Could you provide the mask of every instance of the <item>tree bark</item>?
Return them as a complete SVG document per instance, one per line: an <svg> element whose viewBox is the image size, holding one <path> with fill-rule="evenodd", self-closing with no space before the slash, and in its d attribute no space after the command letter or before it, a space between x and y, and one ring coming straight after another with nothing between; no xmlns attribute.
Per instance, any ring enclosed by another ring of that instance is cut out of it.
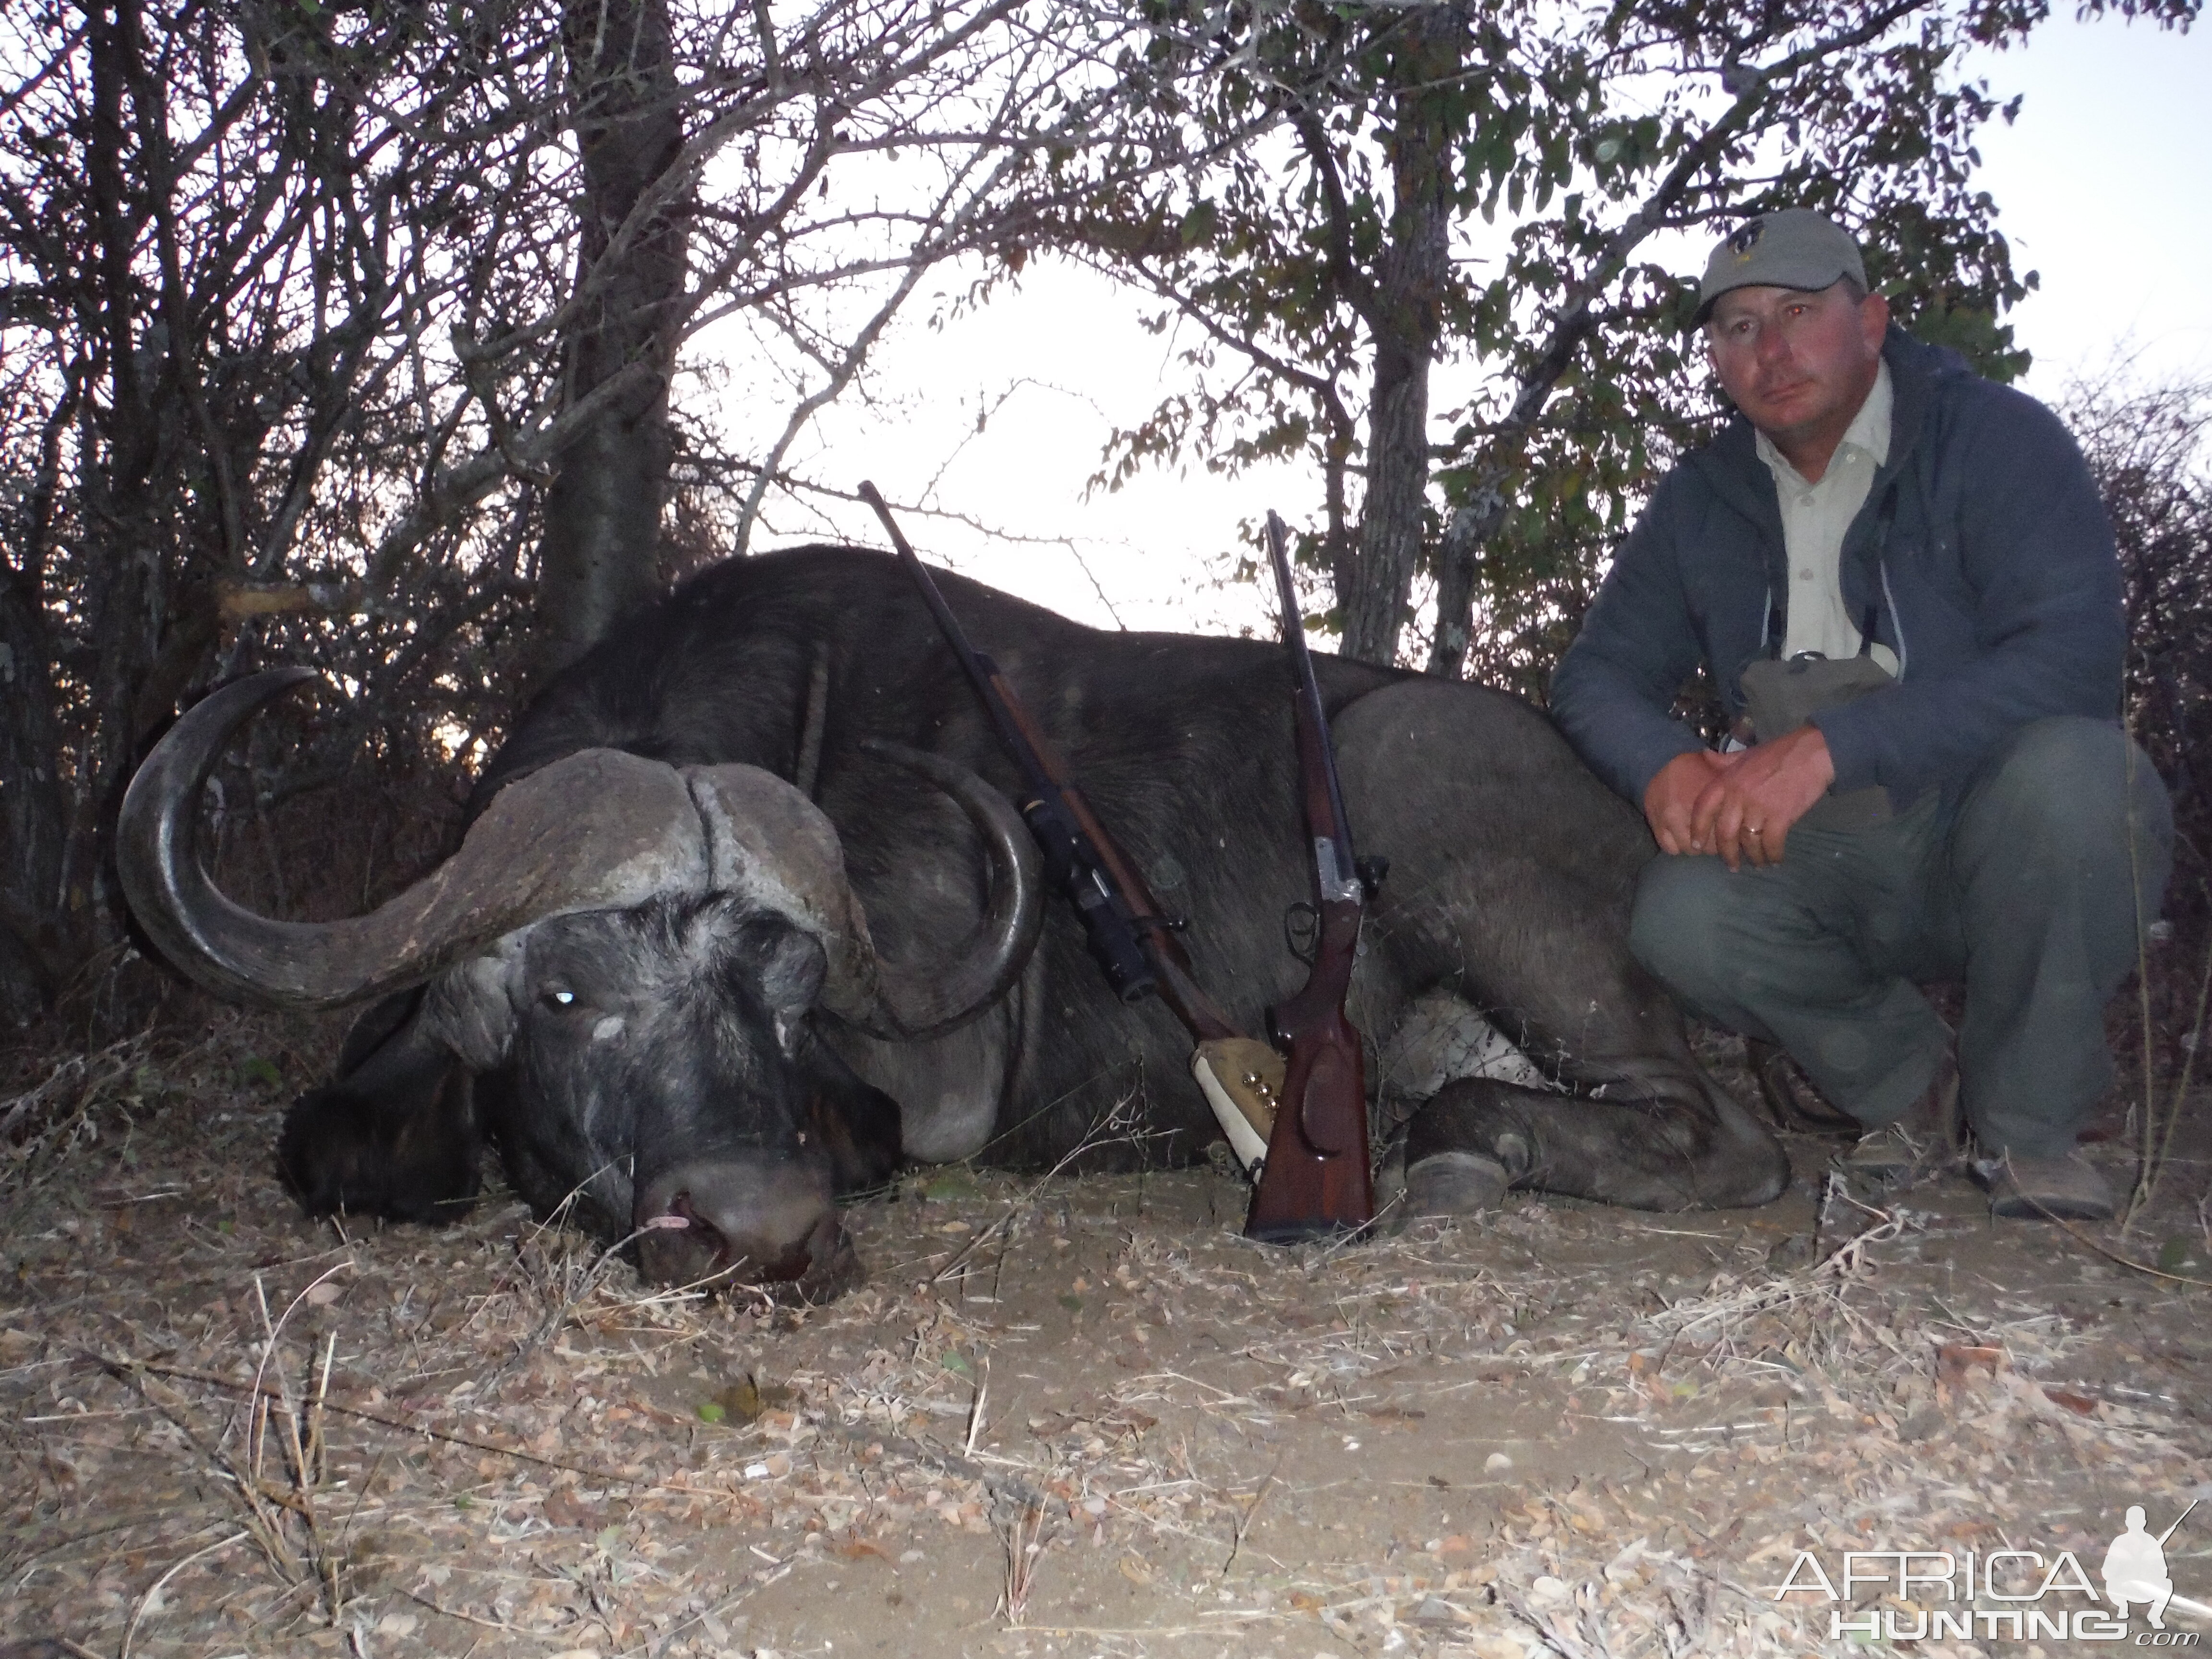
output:
<svg viewBox="0 0 2212 1659"><path fill-rule="evenodd" d="M1461 507L1448 524L1439 549L1437 596L1437 620L1426 673L1452 680L1462 678L1472 634L1473 599L1479 575L1487 524L1479 507Z"/></svg>
<svg viewBox="0 0 2212 1659"><path fill-rule="evenodd" d="M1398 53L1390 159L1394 199L1388 246L1364 311L1373 340L1375 359L1358 553L1350 593L1342 593L1345 653L1361 661L1392 665L1421 551L1431 461L1428 432L1429 384L1441 328L1441 305L1449 275L1450 120L1445 105L1466 47L1465 20L1455 5L1437 5L1407 23L1408 38Z"/></svg>
<svg viewBox="0 0 2212 1659"><path fill-rule="evenodd" d="M145 690L161 645L180 539L175 489L190 429L177 385L182 311L166 283L156 289L137 270L137 250L168 187L163 88L150 82L143 58L143 18L134 0L87 8L87 40L94 102L88 146L92 249L79 301L89 332L101 338L107 396L85 398L82 420L97 460L84 468L82 506L86 541L97 552L85 590L85 634L94 651L88 689L97 737L88 776L78 778L58 891L52 901L56 936L81 949L93 944L113 894L107 883L106 836L137 756Z"/></svg>
<svg viewBox="0 0 2212 1659"><path fill-rule="evenodd" d="M586 651L619 616L650 600L657 592L656 551L672 457L667 382L685 273L684 211L690 191L672 190L670 173L681 159L684 134L666 0L568 0L563 28L584 185L578 264L579 307L567 339L565 400L570 406L635 363L648 367L641 386L594 419L556 457L546 507L531 682L539 684Z"/></svg>
<svg viewBox="0 0 2212 1659"><path fill-rule="evenodd" d="M80 959L79 943L63 932L60 884L68 824L66 798L55 762L62 747L51 666L53 659L34 567L27 559L25 569L0 568L0 840L9 851L0 866L0 1015L19 1024L58 994ZM35 492L51 501L50 489Z"/></svg>

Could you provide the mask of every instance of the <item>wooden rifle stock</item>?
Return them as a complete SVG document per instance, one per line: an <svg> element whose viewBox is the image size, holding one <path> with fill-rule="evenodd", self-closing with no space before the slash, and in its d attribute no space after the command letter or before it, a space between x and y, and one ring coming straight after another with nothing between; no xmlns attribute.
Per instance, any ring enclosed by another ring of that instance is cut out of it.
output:
<svg viewBox="0 0 2212 1659"><path fill-rule="evenodd" d="M1270 512L1267 529L1297 695L1297 734L1304 823L1313 860L1314 907L1319 922L1310 972L1304 988L1269 1011L1271 1032L1289 1057L1267 1154L1248 1215L1247 1237L1280 1243L1357 1231L1372 1224L1373 1210L1362 1039L1345 1012L1364 908L1364 883L1355 862L1326 719L1298 612L1279 519Z"/></svg>

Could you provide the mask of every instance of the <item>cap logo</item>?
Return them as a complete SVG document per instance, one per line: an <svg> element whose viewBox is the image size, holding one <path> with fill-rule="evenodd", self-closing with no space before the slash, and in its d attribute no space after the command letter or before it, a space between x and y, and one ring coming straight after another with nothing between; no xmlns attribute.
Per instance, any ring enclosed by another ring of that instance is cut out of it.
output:
<svg viewBox="0 0 2212 1659"><path fill-rule="evenodd" d="M1734 252L1739 264L1748 263L1764 234L1765 222L1764 218L1756 218L1744 224L1726 239L1725 246Z"/></svg>

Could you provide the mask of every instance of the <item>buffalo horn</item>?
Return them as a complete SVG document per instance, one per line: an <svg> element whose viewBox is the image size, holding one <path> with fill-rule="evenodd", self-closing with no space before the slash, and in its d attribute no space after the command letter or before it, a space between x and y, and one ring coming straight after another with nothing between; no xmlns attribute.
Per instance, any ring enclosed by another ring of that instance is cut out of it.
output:
<svg viewBox="0 0 2212 1659"><path fill-rule="evenodd" d="M942 757L889 741L869 739L864 750L918 775L950 797L967 817L981 842L990 875L985 915L958 960L908 966L884 963L875 952L861 905L848 884L836 830L818 808L782 780L744 765L687 769L685 775L708 831L714 885L783 914L821 939L829 958L822 1006L854 1028L888 1040L917 1042L944 1035L977 1018L1012 988L1036 945L1042 923L1042 865L1031 836L1007 798L969 769Z"/></svg>
<svg viewBox="0 0 2212 1659"><path fill-rule="evenodd" d="M698 817L680 776L668 766L610 749L575 753L500 791L451 859L368 915L328 923L289 923L258 916L230 902L205 875L194 844L199 793L231 734L263 703L317 677L311 670L270 669L222 688L194 707L167 734L131 781L118 824L118 872L133 911L161 953L202 987L226 998L295 1009L331 1009L422 982L514 929L556 914L628 907L659 892L706 890L707 853Z"/></svg>
<svg viewBox="0 0 2212 1659"><path fill-rule="evenodd" d="M623 751L595 748L572 754L507 785L469 830L460 848L431 873L367 916L321 924L275 921L235 905L209 880L194 846L199 794L231 735L263 704L318 676L298 668L264 671L217 690L187 713L157 745L128 787L118 826L118 870L132 910L163 956L205 989L230 999L294 1009L330 1009L423 982L508 933L554 915L632 907L658 895L729 892L751 900L819 938L829 960L823 1004L856 1028L896 1041L925 1041L970 1021L1009 990L1034 950L1042 925L1040 860L1027 830L1007 799L966 768L903 745L871 742L870 750L927 779L959 805L981 838L991 873L987 912L972 945L957 962L901 969L878 959L832 825L812 803L775 775L741 764L677 769Z"/></svg>

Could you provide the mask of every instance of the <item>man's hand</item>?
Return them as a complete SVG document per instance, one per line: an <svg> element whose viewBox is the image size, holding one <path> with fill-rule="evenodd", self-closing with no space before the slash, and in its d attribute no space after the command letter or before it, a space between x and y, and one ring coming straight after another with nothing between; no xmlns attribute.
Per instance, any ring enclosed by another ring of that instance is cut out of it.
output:
<svg viewBox="0 0 2212 1659"><path fill-rule="evenodd" d="M1733 872L1746 860L1759 866L1780 862L1790 829L1826 793L1836 773L1820 728L1808 725L1778 738L1725 758L1722 772L1699 798L1692 816L1691 840L1695 850L1717 853Z"/></svg>
<svg viewBox="0 0 2212 1659"><path fill-rule="evenodd" d="M1834 776L1833 763L1819 728L1808 725L1771 742L1726 756L1702 750L1676 757L1656 775L1645 793L1643 808L1661 848L1670 854L1719 854L1733 871L1747 860L1759 866L1780 861L1790 827L1825 793Z"/></svg>
<svg viewBox="0 0 2212 1659"><path fill-rule="evenodd" d="M1711 851L1711 846L1693 846L1692 824L1698 802L1708 788L1717 781L1735 758L1702 749L1680 754L1663 766L1647 786L1643 804L1648 823L1662 850L1671 854Z"/></svg>

